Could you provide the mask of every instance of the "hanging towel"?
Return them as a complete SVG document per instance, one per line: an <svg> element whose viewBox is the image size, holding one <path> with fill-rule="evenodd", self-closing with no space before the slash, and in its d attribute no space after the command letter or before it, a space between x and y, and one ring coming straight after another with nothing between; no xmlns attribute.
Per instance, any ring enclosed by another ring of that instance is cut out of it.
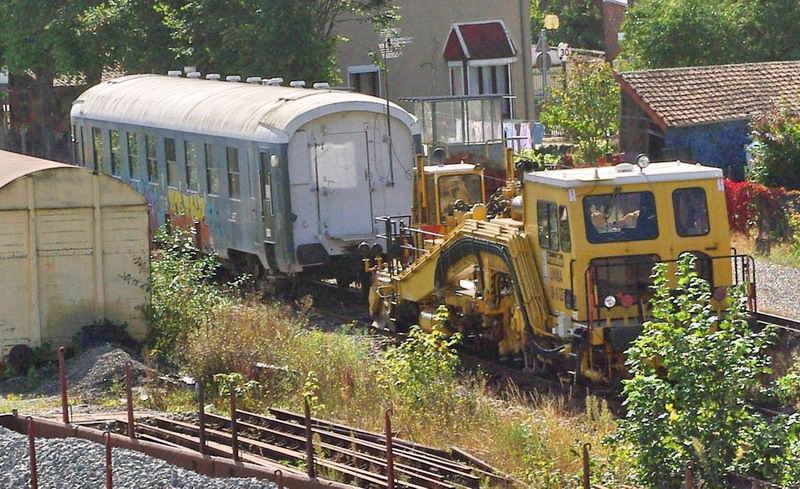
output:
<svg viewBox="0 0 800 489"><path fill-rule="evenodd" d="M532 149L532 144L530 123L520 123L520 128L519 135L521 139L520 141L521 149Z"/></svg>
<svg viewBox="0 0 800 489"><path fill-rule="evenodd" d="M504 136L506 139L506 147L512 149L517 150L517 140L515 139L517 135L516 131L515 124L511 122L507 122L503 124Z"/></svg>

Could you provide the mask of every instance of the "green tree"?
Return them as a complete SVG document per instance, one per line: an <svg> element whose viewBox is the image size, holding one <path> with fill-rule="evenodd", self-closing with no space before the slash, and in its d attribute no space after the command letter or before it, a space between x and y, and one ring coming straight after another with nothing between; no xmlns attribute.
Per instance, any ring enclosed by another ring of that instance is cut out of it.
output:
<svg viewBox="0 0 800 489"><path fill-rule="evenodd" d="M751 136L755 144L753 148L754 164L753 168L750 172L750 178L769 187L784 187L789 190L800 190L800 117L777 112L762 115L754 119L751 125Z"/></svg>
<svg viewBox="0 0 800 489"><path fill-rule="evenodd" d="M604 45L601 1L595 0L531 0L531 18L532 32L535 38L543 27L543 19L546 14L556 14L559 18L559 29L547 32L547 37L552 40L552 43L565 42L576 48L599 50L604 50Z"/></svg>
<svg viewBox="0 0 800 489"><path fill-rule="evenodd" d="M772 334L768 330L756 331L749 327L745 310L746 300L735 293L727 312L720 316L712 303L709 284L694 272L694 256L686 254L677 262L676 289L670 287L666 264L658 264L654 273L654 296L652 300L652 320L644 324L643 331L628 351L628 364L632 378L624 381L623 395L627 413L621 424L621 434L632 446L639 478L648 487L682 488L683 472L691 461L708 487L726 487L724 476L734 468L779 480L790 466L786 423L769 424L749 407L750 398L759 388L760 376L769 372L769 358L766 352Z"/></svg>
<svg viewBox="0 0 800 489"><path fill-rule="evenodd" d="M393 19L391 0L319 0L307 1L285 0L194 0L187 3L172 16L173 28L184 46L179 59L205 69L227 73L238 73L243 75L280 76L313 81L335 81L335 47L340 40L334 33L335 24L345 18L369 22L379 26L385 25Z"/></svg>
<svg viewBox="0 0 800 489"><path fill-rule="evenodd" d="M547 125L560 128L566 136L578 144L578 155L585 163L592 163L598 158L611 150L609 138L618 131L619 88L613 77L611 65L604 62L576 62L571 66L565 86L551 90L544 104L541 116L542 122Z"/></svg>
<svg viewBox="0 0 800 489"><path fill-rule="evenodd" d="M724 64L744 61L743 21L738 2L722 0L639 0L628 9L622 28L626 36L622 44L624 57L632 61L637 68L656 68Z"/></svg>

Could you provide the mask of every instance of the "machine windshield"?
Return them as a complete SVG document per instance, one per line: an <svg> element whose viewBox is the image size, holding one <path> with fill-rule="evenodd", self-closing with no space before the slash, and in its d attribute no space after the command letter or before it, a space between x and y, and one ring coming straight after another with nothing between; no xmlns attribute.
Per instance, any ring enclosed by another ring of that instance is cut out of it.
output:
<svg viewBox="0 0 800 489"><path fill-rule="evenodd" d="M652 192L632 192L622 193L618 188L611 194L592 195L586 196L583 201L584 213L587 238L590 243L599 243L655 239L658 235L658 226L654 198Z"/></svg>
<svg viewBox="0 0 800 489"><path fill-rule="evenodd" d="M477 174L460 174L462 175L440 176L438 180L439 201L440 201L443 214L448 215L452 214L454 210L467 211L473 204L482 202L481 177Z"/></svg>

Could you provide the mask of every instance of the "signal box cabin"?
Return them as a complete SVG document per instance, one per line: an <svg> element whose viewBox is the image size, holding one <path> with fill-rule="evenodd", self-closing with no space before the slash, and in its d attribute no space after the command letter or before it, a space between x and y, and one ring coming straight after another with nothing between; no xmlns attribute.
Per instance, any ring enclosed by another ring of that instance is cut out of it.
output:
<svg viewBox="0 0 800 489"><path fill-rule="evenodd" d="M644 169L625 163L610 167L555 170L527 173L524 178L524 211L525 233L534 238L535 258L551 313L550 333L558 337L568 337L577 325L588 326L592 334L591 343L597 345L605 343L621 353L640 331L639 325L647 318L652 266L659 261L674 262L684 252L696 254L698 272L722 293L733 283L731 253L722 170L677 161L651 164Z"/></svg>

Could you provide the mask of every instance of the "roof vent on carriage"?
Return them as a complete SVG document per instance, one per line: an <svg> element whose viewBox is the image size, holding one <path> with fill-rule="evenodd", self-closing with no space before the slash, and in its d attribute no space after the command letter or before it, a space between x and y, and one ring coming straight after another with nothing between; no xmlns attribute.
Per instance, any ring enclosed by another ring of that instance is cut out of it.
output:
<svg viewBox="0 0 800 489"><path fill-rule="evenodd" d="M183 73L181 70L171 70L166 74L171 77L181 77Z"/></svg>
<svg viewBox="0 0 800 489"><path fill-rule="evenodd" d="M330 84L326 82L317 82L313 84L313 88L316 89L330 89Z"/></svg>
<svg viewBox="0 0 800 489"><path fill-rule="evenodd" d="M294 88L301 88L305 87L305 81L301 80L293 80L295 81L291 81L289 85Z"/></svg>
<svg viewBox="0 0 800 489"><path fill-rule="evenodd" d="M233 82L237 83L241 81L241 76L235 75L228 75L230 76L226 76L226 81L229 82Z"/></svg>
<svg viewBox="0 0 800 489"><path fill-rule="evenodd" d="M208 80L216 81L220 80L221 77L220 74L212 73L214 74L207 74L205 78Z"/></svg>
<svg viewBox="0 0 800 489"><path fill-rule="evenodd" d="M262 81L263 84L271 86L277 86L281 85L284 81L284 79L280 77L271 77L273 78L269 78Z"/></svg>
<svg viewBox="0 0 800 489"><path fill-rule="evenodd" d="M253 84L260 84L262 80L262 78L257 76L254 76L246 78L246 83Z"/></svg>
<svg viewBox="0 0 800 489"><path fill-rule="evenodd" d="M191 71L186 74L186 77L192 79L197 79L201 78L201 73L197 71Z"/></svg>

